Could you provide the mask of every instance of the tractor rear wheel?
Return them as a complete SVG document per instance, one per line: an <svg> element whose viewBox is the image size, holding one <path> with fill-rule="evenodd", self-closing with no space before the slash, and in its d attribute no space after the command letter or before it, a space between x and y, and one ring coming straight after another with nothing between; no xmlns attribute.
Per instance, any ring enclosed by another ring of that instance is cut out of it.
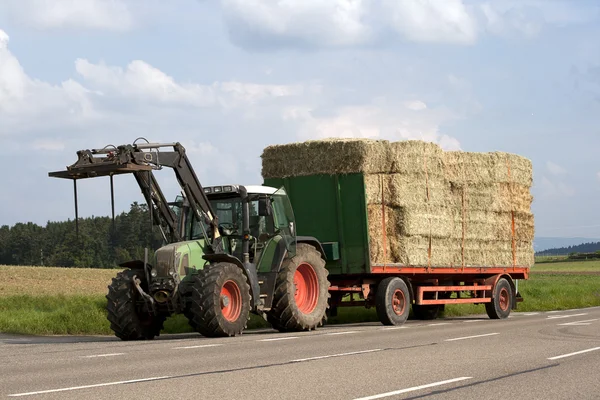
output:
<svg viewBox="0 0 600 400"><path fill-rule="evenodd" d="M118 273L112 280L112 283L108 286L107 303L107 318L110 323L110 327L114 332L116 336L123 340L150 340L159 335L167 315L151 315L144 305L143 299L131 280L134 276L141 281L140 285L142 288L147 287L143 271L128 269Z"/></svg>
<svg viewBox="0 0 600 400"><path fill-rule="evenodd" d="M378 284L376 294L376 310L379 320L385 325L402 325L408 318L410 311L410 293L407 284L401 279L397 277L390 277L383 280Z"/></svg>
<svg viewBox="0 0 600 400"><path fill-rule="evenodd" d="M246 276L238 266L228 263L218 263L205 268L196 275L192 291L192 297L188 314L191 318L191 325L201 334L208 337L237 336L246 328L249 317L251 296L250 289Z"/></svg>
<svg viewBox="0 0 600 400"><path fill-rule="evenodd" d="M298 243L296 249L296 255L284 261L276 281L273 300L273 307L267 313L267 320L273 327L281 332L312 330L326 323L326 312L328 308L329 290L328 272L325 266L325 261L315 247L304 243Z"/></svg>

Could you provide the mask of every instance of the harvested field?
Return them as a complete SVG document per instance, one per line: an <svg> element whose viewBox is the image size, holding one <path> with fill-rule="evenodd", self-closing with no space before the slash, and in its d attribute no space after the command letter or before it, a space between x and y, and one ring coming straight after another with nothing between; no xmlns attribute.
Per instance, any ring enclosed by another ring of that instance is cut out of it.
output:
<svg viewBox="0 0 600 400"><path fill-rule="evenodd" d="M364 177L367 207L371 258L371 263L397 263L409 265L464 266L502 266L509 265L532 266L534 261L532 242L534 235L534 218L531 212L532 197L530 191L533 180L531 162L521 156L499 152L485 153L445 152L436 144L419 141L390 142L383 140L344 139L329 139L266 147L263 154L263 178L279 178L308 175L361 173Z"/></svg>
<svg viewBox="0 0 600 400"><path fill-rule="evenodd" d="M47 295L105 295L112 278L121 270L107 269L61 268L18 266L0 266L0 297L20 295L42 296Z"/></svg>

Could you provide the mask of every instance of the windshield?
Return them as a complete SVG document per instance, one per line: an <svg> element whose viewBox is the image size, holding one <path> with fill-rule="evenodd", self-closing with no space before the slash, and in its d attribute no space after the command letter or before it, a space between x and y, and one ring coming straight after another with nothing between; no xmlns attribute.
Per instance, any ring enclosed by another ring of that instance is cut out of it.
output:
<svg viewBox="0 0 600 400"><path fill-rule="evenodd" d="M282 187L272 195L272 202L275 227L277 231L283 238L286 242L287 249L291 256L295 255L296 247L296 232L295 219L292 206L284 188Z"/></svg>

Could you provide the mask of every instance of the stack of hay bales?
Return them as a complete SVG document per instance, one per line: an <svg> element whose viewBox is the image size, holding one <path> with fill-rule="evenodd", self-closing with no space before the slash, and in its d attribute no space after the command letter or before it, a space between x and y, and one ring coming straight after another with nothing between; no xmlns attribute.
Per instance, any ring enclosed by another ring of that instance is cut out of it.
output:
<svg viewBox="0 0 600 400"><path fill-rule="evenodd" d="M281 178L307 175L360 173L364 175L369 228L371 262L377 264L397 264L427 266L531 266L533 262L533 237L534 229L531 205L532 166L530 161L522 157L505 153L489 153L445 152L436 144L420 141L391 142L383 140L345 139L329 139L266 147L263 153L263 178Z"/></svg>

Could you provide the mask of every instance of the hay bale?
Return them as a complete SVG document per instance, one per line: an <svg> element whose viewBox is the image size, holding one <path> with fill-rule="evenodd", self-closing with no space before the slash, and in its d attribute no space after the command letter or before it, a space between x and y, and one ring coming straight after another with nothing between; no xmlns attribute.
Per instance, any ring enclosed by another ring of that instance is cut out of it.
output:
<svg viewBox="0 0 600 400"><path fill-rule="evenodd" d="M319 174L377 173L390 172L391 164L389 141L383 140L360 139L327 139L280 145L267 146L263 151L262 157L262 178L283 178L293 176L301 176Z"/></svg>
<svg viewBox="0 0 600 400"><path fill-rule="evenodd" d="M512 266L515 256L520 265L531 266L533 262L534 219L531 210L532 163L524 157L506 153L444 152L437 144L418 141L391 142L384 140L358 139L328 139L267 147L262 154L264 178L280 178L306 175L363 173L367 207L371 262L376 264L395 263L411 265L458 266ZM513 252L513 240L516 246Z"/></svg>

